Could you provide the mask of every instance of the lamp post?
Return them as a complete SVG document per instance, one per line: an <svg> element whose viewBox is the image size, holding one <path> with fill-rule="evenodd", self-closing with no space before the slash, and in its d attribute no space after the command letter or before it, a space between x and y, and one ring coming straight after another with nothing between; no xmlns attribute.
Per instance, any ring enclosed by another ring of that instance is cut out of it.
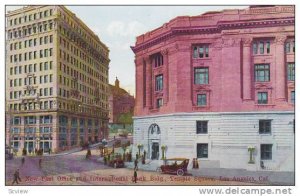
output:
<svg viewBox="0 0 300 196"><path fill-rule="evenodd" d="M143 144L139 144L137 145L138 149L138 154L140 158L140 153L141 149L143 146Z"/></svg>
<svg viewBox="0 0 300 196"><path fill-rule="evenodd" d="M253 146L249 146L248 148L248 152L250 152L250 159L248 163L250 164L254 164L255 163L253 159L253 152L255 151L255 147Z"/></svg>
<svg viewBox="0 0 300 196"><path fill-rule="evenodd" d="M166 145L162 145L161 147L162 153L162 159L163 161L166 157L165 156Z"/></svg>

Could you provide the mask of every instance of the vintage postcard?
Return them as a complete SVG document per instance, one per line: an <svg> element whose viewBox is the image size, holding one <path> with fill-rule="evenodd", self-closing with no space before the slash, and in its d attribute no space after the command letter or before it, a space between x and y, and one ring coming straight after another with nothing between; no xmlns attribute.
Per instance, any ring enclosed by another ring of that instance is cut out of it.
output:
<svg viewBox="0 0 300 196"><path fill-rule="evenodd" d="M35 5L6 5L5 19L5 186L60 185L113 185L117 186L160 185L253 185L257 186L276 185L295 186L295 5L180 6Z"/></svg>

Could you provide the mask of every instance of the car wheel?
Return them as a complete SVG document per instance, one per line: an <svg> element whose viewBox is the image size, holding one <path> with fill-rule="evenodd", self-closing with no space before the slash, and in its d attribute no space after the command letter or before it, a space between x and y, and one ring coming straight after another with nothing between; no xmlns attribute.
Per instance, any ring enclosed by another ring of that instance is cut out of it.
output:
<svg viewBox="0 0 300 196"><path fill-rule="evenodd" d="M184 175L184 171L182 169L178 169L177 172L178 177L179 176L183 176Z"/></svg>
<svg viewBox="0 0 300 196"><path fill-rule="evenodd" d="M162 172L162 171L161 167L159 167L155 170L160 173Z"/></svg>

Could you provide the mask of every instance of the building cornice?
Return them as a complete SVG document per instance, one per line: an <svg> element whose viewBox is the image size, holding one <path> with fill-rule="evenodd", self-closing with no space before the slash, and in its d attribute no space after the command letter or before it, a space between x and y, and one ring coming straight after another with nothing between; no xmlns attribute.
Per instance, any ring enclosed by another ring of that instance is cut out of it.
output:
<svg viewBox="0 0 300 196"><path fill-rule="evenodd" d="M137 116L133 116L134 121L135 120L140 119L145 119L163 117L173 117L192 116L198 116L196 117L203 116L211 116L230 115L261 115L276 114L288 115L295 114L295 111L293 110L289 111L251 111L245 112L247 111L239 112L200 112L184 113L184 112L165 114L153 115Z"/></svg>
<svg viewBox="0 0 300 196"><path fill-rule="evenodd" d="M220 33L224 30L240 29L261 28L266 28L282 26L290 26L295 24L295 17L284 17L286 18L272 19L250 20L243 21L241 20L236 22L228 21L221 21L216 24L218 25L208 26L201 26L179 27L173 27L168 31L164 33L140 44L131 47L134 53L144 50L169 39L175 36L183 35L204 34L211 34Z"/></svg>

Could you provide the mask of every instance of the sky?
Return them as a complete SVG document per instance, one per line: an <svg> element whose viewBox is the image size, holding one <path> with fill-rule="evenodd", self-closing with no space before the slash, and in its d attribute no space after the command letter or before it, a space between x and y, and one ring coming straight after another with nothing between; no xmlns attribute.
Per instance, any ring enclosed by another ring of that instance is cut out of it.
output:
<svg viewBox="0 0 300 196"><path fill-rule="evenodd" d="M128 91L133 95L135 94L135 75L134 54L129 46L135 46L136 37L161 26L177 16L193 16L200 15L208 11L217 11L225 9L231 9L238 8L240 9L247 8L247 6L127 6L86 6L65 6L69 9L87 25L91 30L95 32L103 43L108 46L110 50L109 57L111 61L109 67L109 83L114 84L115 79L117 76L120 82L120 86ZM13 10L19 8L21 6L7 6L5 10Z"/></svg>

